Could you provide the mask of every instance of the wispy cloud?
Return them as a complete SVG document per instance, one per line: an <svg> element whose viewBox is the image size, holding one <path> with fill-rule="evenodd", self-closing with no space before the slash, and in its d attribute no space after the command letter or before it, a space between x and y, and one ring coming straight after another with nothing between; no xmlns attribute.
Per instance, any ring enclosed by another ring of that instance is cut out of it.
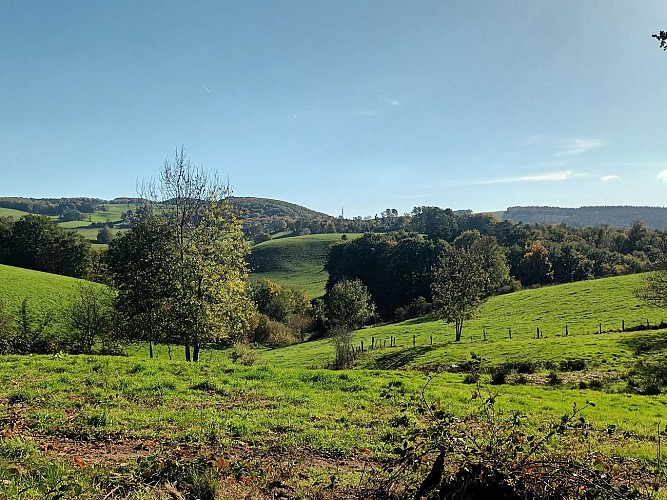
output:
<svg viewBox="0 0 667 500"><path fill-rule="evenodd" d="M565 170L533 175L530 175L502 178L471 181L464 181L457 183L448 183L445 187L482 185L518 183L539 182L558 182L581 178L590 177L589 173L578 173L572 170Z"/></svg>
<svg viewBox="0 0 667 500"><path fill-rule="evenodd" d="M666 170L662 170L657 176L657 179L663 181L663 182L667 181L667 168Z"/></svg>
<svg viewBox="0 0 667 500"><path fill-rule="evenodd" d="M608 175L600 177L601 182L602 181L609 181L620 180L621 178L620 176L616 175Z"/></svg>
<svg viewBox="0 0 667 500"><path fill-rule="evenodd" d="M597 149L608 144L608 141L604 139L576 138L572 138L561 141L557 146L559 150L556 154L557 157L581 155L589 151Z"/></svg>

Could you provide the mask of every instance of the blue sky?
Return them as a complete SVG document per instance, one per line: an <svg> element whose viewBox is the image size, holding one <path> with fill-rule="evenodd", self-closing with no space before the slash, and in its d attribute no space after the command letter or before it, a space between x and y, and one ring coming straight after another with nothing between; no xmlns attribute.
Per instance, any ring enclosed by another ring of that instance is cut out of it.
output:
<svg viewBox="0 0 667 500"><path fill-rule="evenodd" d="M661 121L667 113L667 55L649 35L667 27L666 1L589 0L417 1L314 0L292 1L101 1L1 0L0 5L0 196L92 196L104 198L135 195L137 179L155 177L166 157L183 144L193 161L230 178L236 195L282 199L335 215L373 215L389 207L408 213L414 206L431 205L478 211L501 210L513 205L667 205L667 136Z"/></svg>

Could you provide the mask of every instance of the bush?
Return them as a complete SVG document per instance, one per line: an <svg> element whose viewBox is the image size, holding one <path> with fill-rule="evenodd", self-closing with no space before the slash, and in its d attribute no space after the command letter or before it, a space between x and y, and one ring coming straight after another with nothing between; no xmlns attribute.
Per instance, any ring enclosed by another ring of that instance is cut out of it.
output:
<svg viewBox="0 0 667 500"><path fill-rule="evenodd" d="M586 359L569 359L567 360L562 360L559 365L561 371L580 371L586 368Z"/></svg>
<svg viewBox="0 0 667 500"><path fill-rule="evenodd" d="M231 352L230 355L232 362L246 366L251 366L256 363L258 357L255 351L254 351L248 346L244 344L237 344Z"/></svg>
<svg viewBox="0 0 667 500"><path fill-rule="evenodd" d="M558 376L554 371L551 371L547 377L547 383L550 385L557 385L561 384L561 380Z"/></svg>
<svg viewBox="0 0 667 500"><path fill-rule="evenodd" d="M280 347L293 344L296 340L292 331L289 327L277 321L271 320L266 314L259 314L257 325L251 335L251 341L265 345L275 347Z"/></svg>
<svg viewBox="0 0 667 500"><path fill-rule="evenodd" d="M660 486L651 472L644 463L602 453L594 449L589 437L591 427L582 416L582 410L595 405L591 401L580 407L575 404L572 410L538 432L530 428L527 416L514 413L506 415L497 408L495 395L484 396L479 388L473 394L470 411L465 418L460 419L438 408L437 404L424 401L421 413L430 417L430 424L409 430L401 438L391 440L400 444L395 450L400 459L389 467L390 478L381 484L376 498L492 499L639 498L642 490L649 491L652 485ZM616 439L609 433L609 440Z"/></svg>
<svg viewBox="0 0 667 500"><path fill-rule="evenodd" d="M343 369L350 368L358 356L353 344L352 336L351 332L344 330L337 330L331 338L335 351L335 358L331 366L332 369Z"/></svg>
<svg viewBox="0 0 667 500"><path fill-rule="evenodd" d="M268 241L272 239L270 234L266 232L259 232L253 239L253 243L257 244Z"/></svg>
<svg viewBox="0 0 667 500"><path fill-rule="evenodd" d="M491 374L491 384L494 385L501 385L506 383L506 378L507 372L502 368L496 368Z"/></svg>

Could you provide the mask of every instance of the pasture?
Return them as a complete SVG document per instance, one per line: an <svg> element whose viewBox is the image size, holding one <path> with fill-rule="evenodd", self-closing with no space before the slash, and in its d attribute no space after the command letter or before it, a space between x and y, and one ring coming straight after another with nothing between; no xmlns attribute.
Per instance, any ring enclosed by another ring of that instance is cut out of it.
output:
<svg viewBox="0 0 667 500"><path fill-rule="evenodd" d="M329 245L341 240L342 234L319 234L275 239L253 246L249 261L251 273L251 279L256 280L267 278L280 285L292 286L306 291L311 298L322 296L325 292L325 287L328 275L324 269ZM346 236L352 240L362 235L353 233Z"/></svg>
<svg viewBox="0 0 667 500"><path fill-rule="evenodd" d="M140 357L121 358L56 355L0 358L0 477L6 478L0 488L7 498L42 498L55 488L70 494L84 492L83 498L100 498L114 490L118 498L161 498L168 483L196 498L193 491L214 491L218 498L272 498L282 489L299 498L317 496L325 498L355 498L373 475L381 475L408 431L421 425L420 392L428 377L420 371L358 370L339 371L237 366L221 355L216 361L188 364L163 358L150 360ZM615 429L614 441L594 438L592 445L611 453L642 460L655 457L655 428L664 419L667 397L614 394L558 387L510 384L491 387L502 413L520 412L529 415L529 425L537 430L570 410L574 402L596 401L596 407L586 409L585 418L596 429ZM444 373L432 381L425 395L434 408L461 416L475 411L474 386L463 384L461 375Z"/></svg>
<svg viewBox="0 0 667 500"><path fill-rule="evenodd" d="M591 434L587 442L578 444L655 467L658 429L667 414L667 394L644 395L643 377L650 376L643 368L662 365L667 329L629 331L633 325L661 322L661 311L648 308L632 293L644 278L635 275L528 290L488 299L477 318L465 324L462 342L453 343L453 327L429 317L355 331L353 344L365 346L353 369L336 371L325 369L335 356L331 340L323 339L278 349L256 349L255 367L232 363L234 348L203 351L200 363L184 363L181 349L158 346L155 359L148 359L144 345L128 346L126 357L56 355L0 357L0 496L7 498L43 498L62 493L63 497L156 499L181 494L188 498L273 498L284 495L300 498L357 498L384 476L409 433L430 424L425 404L441 413L466 418L479 413L479 391L495 398L498 415L524 414L530 432L543 433L575 404L597 403L583 413ZM45 310L55 311L65 307L79 280L0 265L0 293L8 307L17 307L25 296ZM494 376L504 366L508 371L501 381ZM438 372L423 394L429 374ZM535 327L541 326L542 338L536 338ZM620 331L623 320L628 331Z"/></svg>

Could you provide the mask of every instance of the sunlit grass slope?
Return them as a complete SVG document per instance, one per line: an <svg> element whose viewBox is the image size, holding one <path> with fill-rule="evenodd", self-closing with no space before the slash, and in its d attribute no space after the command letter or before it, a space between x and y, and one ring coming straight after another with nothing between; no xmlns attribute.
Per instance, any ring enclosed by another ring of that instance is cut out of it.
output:
<svg viewBox="0 0 667 500"><path fill-rule="evenodd" d="M361 363L366 366L379 366L392 368L434 366L462 361L469 358L471 351L496 359L529 359L535 356L577 356L581 348L590 355L598 355L594 347L615 338L620 342L630 333L593 335L599 331L601 322L603 331L621 330L623 320L627 328L644 323L657 324L663 319L662 311L647 307L633 292L641 285L644 275L630 275L527 290L490 298L480 309L478 317L464 324L462 342L454 343L454 326L432 318L424 318L383 326L362 329L354 334L357 347L362 340L368 349L375 338L375 344L388 348L369 353ZM320 340L262 353L264 362L281 366L322 366L331 360L334 351L329 341ZM603 347L600 356L610 357L618 348L617 344ZM389 349L392 336L398 346ZM538 326L543 338L536 339ZM512 340L508 339L511 328Z"/></svg>
<svg viewBox="0 0 667 500"><path fill-rule="evenodd" d="M306 290L311 297L317 297L324 294L328 274L324 270L328 249L331 244L341 240L341 234L319 234L275 239L257 245L252 248L252 253L249 258L252 279L267 278L281 285L287 285ZM361 236L361 234L346 234L351 239Z"/></svg>
<svg viewBox="0 0 667 500"><path fill-rule="evenodd" d="M0 207L0 217L13 217L11 218L17 219L25 215L28 215L28 213L23 211L13 209L5 208Z"/></svg>
<svg viewBox="0 0 667 500"><path fill-rule="evenodd" d="M77 292L79 285L85 281L74 278L25 269L3 265L0 265L0 298L6 307L11 311L17 310L26 297L29 302L30 306L38 310L49 311L55 314L64 309Z"/></svg>

